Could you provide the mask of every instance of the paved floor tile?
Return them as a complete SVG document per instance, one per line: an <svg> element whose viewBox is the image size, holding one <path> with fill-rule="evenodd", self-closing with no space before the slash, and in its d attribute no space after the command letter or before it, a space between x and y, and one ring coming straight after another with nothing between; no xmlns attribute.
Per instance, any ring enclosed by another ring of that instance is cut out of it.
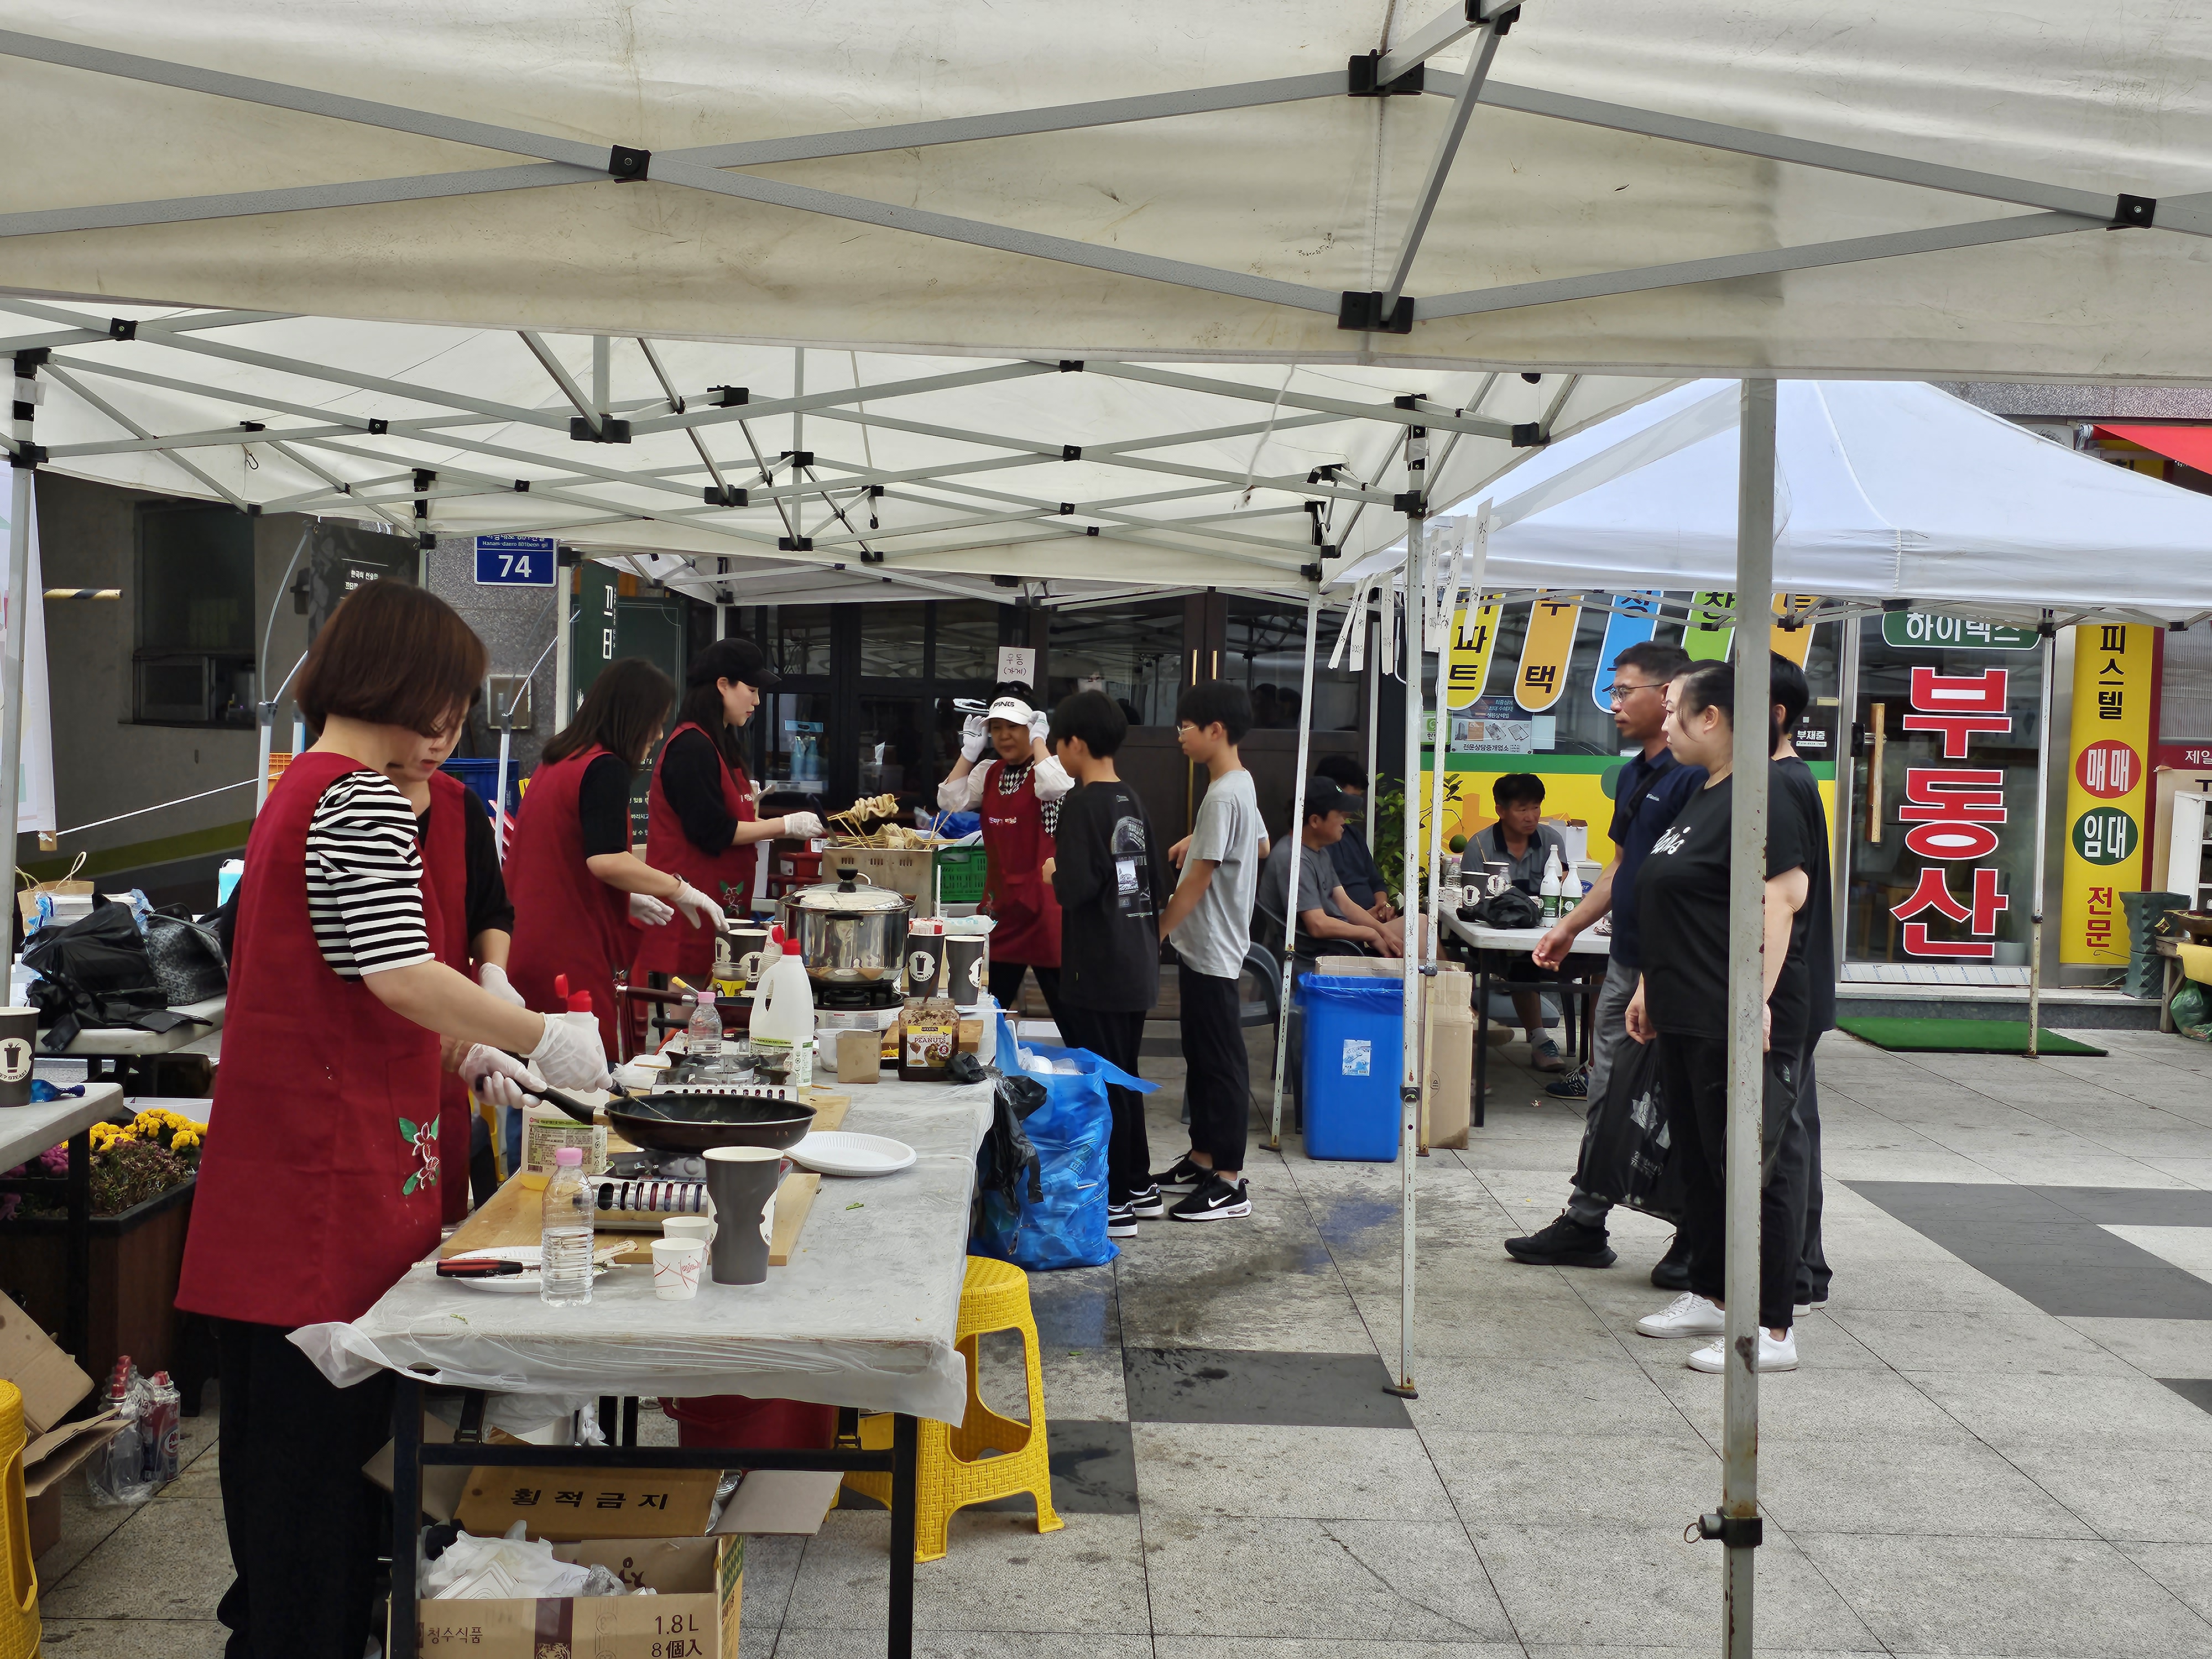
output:
<svg viewBox="0 0 2212 1659"><path fill-rule="evenodd" d="M1133 1421L1170 1423L1253 1423L1286 1426L1403 1428L1410 1425L1405 1401L1384 1391L1391 1375L1370 1346L1359 1352L1342 1354L1189 1348L1155 1349L1132 1346L1124 1351L1128 1415Z"/></svg>
<svg viewBox="0 0 2212 1659"><path fill-rule="evenodd" d="M1480 1548L1498 1536L1535 1525L1587 1524L1595 1528L1646 1528L1663 1537L1717 1502L1720 1483L1719 1460L1685 1422L1669 1430L1619 1435L1583 1431L1547 1434L1479 1434L1429 1431L1424 1437L1458 1512Z"/></svg>
<svg viewBox="0 0 2212 1659"><path fill-rule="evenodd" d="M1776 1446L1763 1463L1759 1489L1762 1508L1793 1533L1889 1533L1988 1537L2087 1538L2097 1535L2096 1523L2014 1455L2002 1455L1962 1432L1948 1440L1902 1440L1876 1436L1858 1442L1802 1440Z"/></svg>
<svg viewBox="0 0 2212 1659"><path fill-rule="evenodd" d="M155 1498L140 1509L40 1599L43 1612L61 1619L153 1618L190 1621L212 1620L218 1600L228 1585L228 1548L220 1501L201 1498Z"/></svg>
<svg viewBox="0 0 2212 1659"><path fill-rule="evenodd" d="M1138 1486L1148 1515L1162 1510L1229 1516L1449 1522L1455 1514L1423 1439L1411 1429L1330 1428L1218 1424L1139 1423L1133 1425Z"/></svg>
<svg viewBox="0 0 2212 1659"><path fill-rule="evenodd" d="M49 1614L43 1618L40 1651L46 1659L222 1659L229 1632L211 1620L69 1619Z"/></svg>
<svg viewBox="0 0 2212 1659"><path fill-rule="evenodd" d="M2212 1546L2203 1544L2177 1544L2123 1542L2119 1550L2199 1616L2212 1623Z"/></svg>
<svg viewBox="0 0 2212 1659"><path fill-rule="evenodd" d="M2153 1376L2212 1378L2212 1320L2188 1319L2069 1317L2060 1322L2137 1370Z"/></svg>
<svg viewBox="0 0 2212 1659"><path fill-rule="evenodd" d="M2202 1656L2212 1650L2212 1627L2117 1547L2096 1541L1839 1535L1797 1533L1796 1543L1894 1651L2004 1656L2068 1656L2068 1659L2142 1659L2142 1656Z"/></svg>

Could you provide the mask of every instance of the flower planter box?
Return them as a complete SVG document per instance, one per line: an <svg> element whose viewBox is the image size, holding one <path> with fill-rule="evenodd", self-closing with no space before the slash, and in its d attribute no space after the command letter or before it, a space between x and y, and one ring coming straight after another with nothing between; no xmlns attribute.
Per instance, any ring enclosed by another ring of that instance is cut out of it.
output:
<svg viewBox="0 0 2212 1659"><path fill-rule="evenodd" d="M76 1358L96 1382L106 1376L118 1354L129 1353L143 1373L177 1369L182 1355L179 1338L181 1318L174 1305L196 1179L114 1216L92 1218L89 1223L90 1288L88 1331L88 1353ZM0 1224L0 1287L47 1331L59 1330L63 1322L65 1289L64 1218L19 1218Z"/></svg>

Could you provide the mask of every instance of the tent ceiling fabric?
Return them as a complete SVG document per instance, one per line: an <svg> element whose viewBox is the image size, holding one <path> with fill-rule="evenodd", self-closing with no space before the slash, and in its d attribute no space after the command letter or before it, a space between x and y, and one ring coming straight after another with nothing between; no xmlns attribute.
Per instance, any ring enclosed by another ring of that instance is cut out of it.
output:
<svg viewBox="0 0 2212 1659"><path fill-rule="evenodd" d="M2172 621L2212 616L2212 498L2071 450L1926 385L1908 382L1784 381L1778 385L1774 588L1834 599L1916 599L1995 617L2035 617L2047 605L2064 622L2078 611ZM1492 492L1486 586L1726 592L1735 585L1741 395L1735 381L1686 383L1546 450ZM1347 586L1397 568L1401 549L1331 574Z"/></svg>
<svg viewBox="0 0 2212 1659"><path fill-rule="evenodd" d="M1455 106L1474 49L1457 10L1419 0L1129 3L1109 22L1063 5L607 5L601 0L398 0L368 11L349 0L110 0L97 8L11 0L1 11L0 101L38 152L0 193L0 281L18 292L550 331L644 333L1005 358L1054 356L1634 373L2203 380L2212 377L2212 332L2174 326L2197 307L2212 205L2212 15L2201 9L1942 0L1837 13L1782 0L1698 8L1604 0L1528 0L1463 111ZM1409 268L1410 333L1340 330L1340 295L1387 289L1421 200L1436 206ZM1387 47L1386 74L1427 58L1425 96L1348 97L1347 58ZM653 153L645 182L616 182L614 146ZM1465 137L1439 169L1440 141L1463 114ZM1012 117L1089 101L1112 108Z"/></svg>
<svg viewBox="0 0 2212 1659"><path fill-rule="evenodd" d="M1449 374L1392 368L1098 364L1094 368L811 349L621 338L607 342L605 408L631 427L628 443L577 441L571 427L596 400L592 338L304 318L265 319L121 307L127 339L112 338L109 311L0 296L0 337L51 343L35 434L54 470L135 488L384 523L405 533L544 532L592 550L695 555L711 575L721 560L768 560L786 587L817 571L822 598L987 592L993 574L1057 583L1056 592L1110 585L1305 592L1304 568L1322 559L1305 501L1321 505L1323 539L1356 558L1401 532L1391 496L1411 487L1401 452L1409 422L1431 421L1432 495L1462 493L1540 451L1511 443L1513 426L1565 435L1666 387L1656 379ZM703 493L719 484L750 492L744 507L707 503ZM749 594L763 592L770 571L742 566ZM782 456L811 452L814 465L797 477ZM1315 484L1309 475L1333 464L1344 473Z"/></svg>

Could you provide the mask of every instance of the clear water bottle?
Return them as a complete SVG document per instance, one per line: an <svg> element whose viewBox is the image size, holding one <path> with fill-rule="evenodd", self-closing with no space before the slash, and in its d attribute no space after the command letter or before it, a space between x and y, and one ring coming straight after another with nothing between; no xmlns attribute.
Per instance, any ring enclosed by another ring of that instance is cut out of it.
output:
<svg viewBox="0 0 2212 1659"><path fill-rule="evenodd" d="M718 1064L723 1054L723 1028L715 997L709 990L692 993L692 1009L687 1025L687 1054L695 1063L710 1069Z"/></svg>
<svg viewBox="0 0 2212 1659"><path fill-rule="evenodd" d="M580 1147L562 1147L555 1154L555 1169L545 1189L542 1212L541 1297L544 1304L555 1306L586 1305L592 1301L595 1217L592 1195L582 1168L583 1152Z"/></svg>

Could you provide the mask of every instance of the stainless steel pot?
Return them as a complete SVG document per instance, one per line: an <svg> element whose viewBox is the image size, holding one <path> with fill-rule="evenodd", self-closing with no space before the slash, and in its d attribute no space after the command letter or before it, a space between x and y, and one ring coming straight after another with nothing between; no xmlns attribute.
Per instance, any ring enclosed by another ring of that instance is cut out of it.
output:
<svg viewBox="0 0 2212 1659"><path fill-rule="evenodd" d="M897 984L904 952L910 903L905 895L873 884L854 867L839 868L839 882L806 887L787 896L783 902L783 924L787 938L796 940L810 980L823 985L869 985L884 981Z"/></svg>

